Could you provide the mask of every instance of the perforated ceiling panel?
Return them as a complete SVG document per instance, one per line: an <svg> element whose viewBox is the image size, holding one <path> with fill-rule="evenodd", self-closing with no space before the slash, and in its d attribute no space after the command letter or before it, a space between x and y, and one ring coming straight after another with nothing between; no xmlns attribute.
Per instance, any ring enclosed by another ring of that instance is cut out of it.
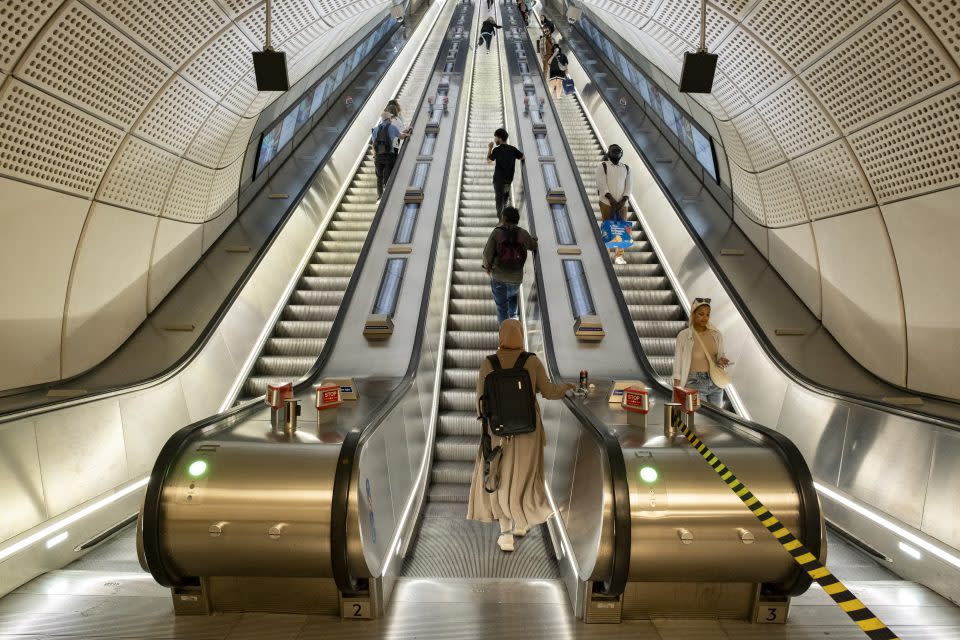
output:
<svg viewBox="0 0 960 640"><path fill-rule="evenodd" d="M759 171L785 161L786 157L764 121L755 109L751 109L738 117L732 120L751 158L755 170Z"/></svg>
<svg viewBox="0 0 960 640"><path fill-rule="evenodd" d="M293 35L309 25L317 23L319 15L309 0L288 0L288 2L276 5L276 8L272 10L272 23L271 36L273 43L283 43ZM255 11L248 13L239 23L252 38L255 43L263 43L265 39L265 8L261 7Z"/></svg>
<svg viewBox="0 0 960 640"><path fill-rule="evenodd" d="M4 0L0 5L0 69L9 73L23 52L54 10L60 5L62 0Z"/></svg>
<svg viewBox="0 0 960 640"><path fill-rule="evenodd" d="M911 0L911 3L934 32L955 62L960 63L960 4L955 0Z"/></svg>
<svg viewBox="0 0 960 640"><path fill-rule="evenodd" d="M700 31L699 25L700 17L700 3L690 2L686 3L666 3L659 8L654 17L657 22L681 37L689 44L699 45ZM706 35L707 47L714 48L719 40L733 29L735 25L733 21L712 8L707 9Z"/></svg>
<svg viewBox="0 0 960 640"><path fill-rule="evenodd" d="M955 88L852 135L850 141L880 201L887 202L953 186L960 185L960 89Z"/></svg>
<svg viewBox="0 0 960 640"><path fill-rule="evenodd" d="M854 130L914 101L935 93L959 80L955 67L925 35L926 31L908 8L900 4L884 14L848 42L833 51L803 75L804 79L821 99L845 131Z"/></svg>
<svg viewBox="0 0 960 640"><path fill-rule="evenodd" d="M795 70L803 69L812 60L851 33L867 19L890 4L889 0L794 0L787 2L760 2L744 21L745 27L764 41L772 44L779 55Z"/></svg>
<svg viewBox="0 0 960 640"><path fill-rule="evenodd" d="M123 145L109 173L103 183L98 197L101 201L155 215L159 215L179 161L175 155L130 135Z"/></svg>
<svg viewBox="0 0 960 640"><path fill-rule="evenodd" d="M166 86L156 101L146 112L135 130L136 133L178 154L184 152L215 106L215 102L182 78L177 77L173 82Z"/></svg>
<svg viewBox="0 0 960 640"><path fill-rule="evenodd" d="M795 79L766 99L757 105L757 111L767 124L788 157L795 157L806 151L840 135L824 111L802 83Z"/></svg>
<svg viewBox="0 0 960 640"><path fill-rule="evenodd" d="M779 227L797 224L808 220L805 207L800 192L799 187L788 164L782 164L772 169L759 173L758 177L763 199L766 224L771 227Z"/></svg>
<svg viewBox="0 0 960 640"><path fill-rule="evenodd" d="M171 11L170 0L87 0L88 4L108 17L115 24L126 31L128 35L171 67L177 68L190 57L207 41L228 23L227 17L214 0L194 0L178 3L176 11Z"/></svg>
<svg viewBox="0 0 960 640"><path fill-rule="evenodd" d="M93 112L111 123L124 127L131 124L170 73L169 69L143 51L139 46L105 23L93 12L77 2L69 2L43 33L39 35L18 67L16 75L47 92Z"/></svg>
<svg viewBox="0 0 960 640"><path fill-rule="evenodd" d="M33 183L83 196L92 196L122 138L122 131L56 98L13 79L7 82L0 100L0 171L5 175L26 180Z"/></svg>
<svg viewBox="0 0 960 640"><path fill-rule="evenodd" d="M837 141L791 162L809 213L812 219L858 210L875 204L871 189L862 174L859 166L844 141Z"/></svg>

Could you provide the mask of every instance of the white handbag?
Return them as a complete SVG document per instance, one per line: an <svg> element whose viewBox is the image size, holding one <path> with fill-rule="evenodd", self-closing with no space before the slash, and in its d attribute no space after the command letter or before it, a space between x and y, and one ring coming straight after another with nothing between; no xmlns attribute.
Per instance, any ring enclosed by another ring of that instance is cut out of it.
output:
<svg viewBox="0 0 960 640"><path fill-rule="evenodd" d="M691 329L700 346L703 350L709 365L709 370L710 378L717 387L723 389L730 385L732 381L728 373L717 365L711 357L702 340L699 334L695 329Z"/></svg>

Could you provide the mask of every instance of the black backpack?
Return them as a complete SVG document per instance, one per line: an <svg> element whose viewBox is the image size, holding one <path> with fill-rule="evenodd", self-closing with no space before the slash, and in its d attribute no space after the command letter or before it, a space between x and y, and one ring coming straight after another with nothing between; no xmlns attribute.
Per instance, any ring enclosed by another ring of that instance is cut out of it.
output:
<svg viewBox="0 0 960 640"><path fill-rule="evenodd" d="M527 258L527 247L520 239L518 226L504 227L500 226L498 235L497 233L495 260L496 264L502 268L510 270L522 269Z"/></svg>
<svg viewBox="0 0 960 640"><path fill-rule="evenodd" d="M536 428L536 412L535 397L529 372L523 366L532 354L528 352L522 352L511 369L503 369L496 355L487 356L494 369L484 378L484 391L479 402L480 415L478 419L482 421L481 450L484 462L484 488L487 493L494 493L499 487L500 481L498 459L502 454L502 446L492 447L491 434L501 437L510 437L534 432Z"/></svg>
<svg viewBox="0 0 960 640"><path fill-rule="evenodd" d="M388 120L384 120L378 127L374 141L374 152L379 155L391 153L393 152L393 147L389 132L390 123Z"/></svg>

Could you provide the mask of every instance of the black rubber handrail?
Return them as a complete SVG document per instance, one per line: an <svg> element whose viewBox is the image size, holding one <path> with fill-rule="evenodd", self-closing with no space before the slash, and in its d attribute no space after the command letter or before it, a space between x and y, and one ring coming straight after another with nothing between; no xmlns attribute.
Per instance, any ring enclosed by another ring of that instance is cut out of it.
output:
<svg viewBox="0 0 960 640"><path fill-rule="evenodd" d="M645 155L638 148L638 154L668 200L693 241L741 315L752 334L757 340L770 360L791 380L807 390L833 399L863 406L875 410L926 423L960 432L960 424L940 416L887 403L853 392L841 391L824 385L810 378L798 370L780 354L776 347L762 329L746 303L686 214L684 209ZM885 381L895 388L916 396L929 398L953 404L958 404L956 400L935 395L922 393ZM610 72L608 76L615 79L634 97L636 93L620 81L619 72L605 61L605 53L596 57L597 63L605 66ZM630 132L632 128L624 123L606 93L598 92L624 130ZM619 38L611 32L603 32L622 55L632 59L617 42ZM580 32L579 37L594 54L599 53L591 41ZM707 191L716 202L716 197L711 190Z"/></svg>
<svg viewBox="0 0 960 640"><path fill-rule="evenodd" d="M704 404L701 411L717 419L720 426L773 449L792 473L800 502L801 522L801 531L798 537L809 549L822 550L821 510L812 475L802 454L793 442L783 434L730 412ZM654 389L668 396L672 396L672 387L663 384L647 356L636 331L630 330L627 337L634 353ZM611 283L616 282L616 303L625 327L633 328L633 321L612 264L609 260L603 260L604 268ZM797 566L790 580L777 586L777 591L785 595L798 595L806 591L812 581L808 574ZM569 161L576 166L570 150L571 146L563 127L559 127ZM598 232L592 237L601 254L605 254L607 250ZM585 202L591 202L581 179L576 182ZM548 99L556 121L561 122L553 102ZM586 210L592 216L592 206Z"/></svg>
<svg viewBox="0 0 960 640"><path fill-rule="evenodd" d="M210 437L247 419L261 408L261 399L254 399L186 426L174 433L163 446L152 469L145 493L140 522L144 556L150 573L159 584L168 587L180 587L188 585L191 577L181 575L165 561L160 531L162 515L162 494L167 478L189 442ZM337 313L318 359L304 377L293 386L295 395L310 388L327 364L345 322L345 310L349 308L358 290L357 284L383 216L388 198L383 198L379 204ZM396 162L398 167L412 145L408 143L402 147ZM385 187L385 194L392 190L398 171L393 171ZM426 84L420 96L417 112L425 99L430 83ZM337 508L335 504L333 517L337 517ZM353 434L348 434L343 447Z"/></svg>
<svg viewBox="0 0 960 640"><path fill-rule="evenodd" d="M267 238L191 346L172 364L160 371L143 379L103 389L79 397L58 399L0 414L0 424L19 419L24 412L33 415L58 410L61 405L76 406L135 387L155 385L191 362L204 348L270 250L317 177L325 167L328 160L343 138L353 126L362 109L358 107L335 137L331 141L329 149L300 189L291 200L286 212L270 232ZM54 386L61 387L90 374L99 364L91 369L58 381L12 390L1 395L8 396ZM366 63L357 67L354 78L359 78L364 70L401 28L398 23L379 49L369 52ZM180 283L201 266L203 261L219 240L201 257L181 279ZM350 86L343 86L336 96L341 96ZM261 191L269 184L268 180L256 190ZM379 23L393 19L388 16ZM315 127L323 123L319 118ZM284 162L292 158L292 151ZM349 56L345 54L342 60Z"/></svg>
<svg viewBox="0 0 960 640"><path fill-rule="evenodd" d="M430 298L430 288L425 286L423 290L417 328L407 369L402 380L391 392L385 401L381 403L363 428L347 434L341 447L335 474L331 502L331 560L335 582L341 593L353 594L367 590L366 579L354 576L350 566L348 539L350 493L354 468L358 461L358 453L365 442L376 433L413 386L421 358ZM444 211L438 210L435 219L426 274L428 281L432 276L435 266L437 250ZM445 54L450 46L449 34L438 53L431 77L440 72L447 61ZM462 74L469 47L460 46L454 66ZM453 160L451 152L456 135L451 134L446 160L444 175L448 175ZM444 181L437 205L441 207L447 192L448 182ZM465 98L461 95L450 126L456 131L460 100ZM458 11L464 11L466 7L473 7L473 2L458 6ZM469 42L471 32L467 32L465 42ZM457 15L456 11L451 17L451 23Z"/></svg>
<svg viewBox="0 0 960 640"><path fill-rule="evenodd" d="M564 402L588 433L600 446L609 464L613 501L614 543L609 575L595 591L608 596L619 596L624 593L628 580L632 540L631 536L632 520L629 498L630 490L626 475L626 465L619 440L611 433L606 424L581 403L565 395ZM561 376L553 342L549 311L548 306L539 302L547 370L552 380L560 380ZM538 253L534 265L534 270L538 301L544 288L542 265ZM521 28L524 35L521 39L527 55L528 65L539 60L525 29ZM538 67L530 70L530 75L550 102L546 87ZM521 120L517 100L510 96L518 127ZM525 190L524 196L529 211L535 206L529 190ZM536 235L536 225L533 216L527 216L531 234ZM521 169L525 184L530 184L527 166L524 162ZM511 56L511 51L507 47L506 52ZM508 3L512 11L517 10Z"/></svg>

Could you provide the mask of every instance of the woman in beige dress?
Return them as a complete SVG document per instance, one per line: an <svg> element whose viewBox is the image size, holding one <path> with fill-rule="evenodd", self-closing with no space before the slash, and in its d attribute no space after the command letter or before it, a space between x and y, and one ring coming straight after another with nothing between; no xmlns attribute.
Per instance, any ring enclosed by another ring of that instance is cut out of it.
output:
<svg viewBox="0 0 960 640"><path fill-rule="evenodd" d="M514 536L523 537L531 526L545 522L552 512L545 492L543 466L543 451L545 440L538 401L536 407L536 428L534 432L502 439L494 437L493 446L502 445L503 451L499 463L500 485L495 492L489 493L484 489L483 456L478 451L471 483L467 519L489 522L500 522L500 535L497 542L502 551L514 551ZM523 336L521 324L516 319L507 319L501 325L499 335L499 348L496 353L503 369L512 367L523 350ZM548 399L560 399L566 391L576 388L573 384L551 382L542 363L535 354L527 359L524 368L529 372L533 390ZM485 377L493 370L489 360L484 358L479 370L477 385L477 400L483 395Z"/></svg>

